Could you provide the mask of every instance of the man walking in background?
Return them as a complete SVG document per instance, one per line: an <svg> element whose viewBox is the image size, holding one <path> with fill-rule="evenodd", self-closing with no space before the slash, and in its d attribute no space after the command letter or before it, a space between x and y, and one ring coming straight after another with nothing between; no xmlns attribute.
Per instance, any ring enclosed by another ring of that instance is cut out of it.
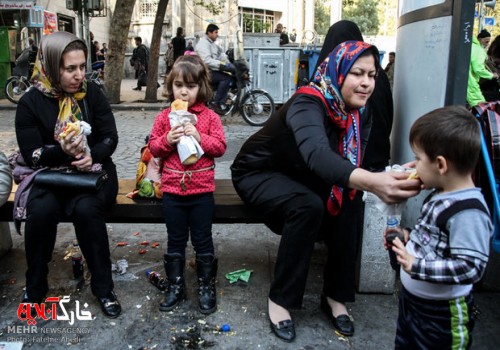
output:
<svg viewBox="0 0 500 350"><path fill-rule="evenodd" d="M132 57L130 61L131 64L134 68L136 72L136 77L138 80L138 85L132 90L141 91L142 87L147 85L147 80L146 80L148 68L149 58L149 50L142 42L142 37L134 37L136 47L133 51Z"/></svg>

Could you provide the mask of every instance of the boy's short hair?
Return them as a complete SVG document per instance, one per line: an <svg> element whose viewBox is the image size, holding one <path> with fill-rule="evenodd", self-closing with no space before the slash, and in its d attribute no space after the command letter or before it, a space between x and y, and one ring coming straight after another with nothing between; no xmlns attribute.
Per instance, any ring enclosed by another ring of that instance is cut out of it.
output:
<svg viewBox="0 0 500 350"><path fill-rule="evenodd" d="M198 84L200 88L199 89L197 98L197 102L207 102L211 99L213 94L210 83L210 73L209 69L201 58L196 55L183 55L176 60L170 72L167 77L166 84L167 96L170 101L174 101L175 100L173 92L173 82L175 78L179 76L182 77L185 82Z"/></svg>
<svg viewBox="0 0 500 350"><path fill-rule="evenodd" d="M463 106L449 106L436 109L424 115L415 121L411 128L409 139L412 147L416 146L423 151L432 162L439 156L443 156L446 160L451 162L458 173L463 174L473 173L480 154L481 146L479 125L475 117Z"/></svg>
<svg viewBox="0 0 500 350"><path fill-rule="evenodd" d="M206 29L206 33L207 35L210 31L210 33L216 30L219 30L219 27L216 25L212 23L208 25Z"/></svg>

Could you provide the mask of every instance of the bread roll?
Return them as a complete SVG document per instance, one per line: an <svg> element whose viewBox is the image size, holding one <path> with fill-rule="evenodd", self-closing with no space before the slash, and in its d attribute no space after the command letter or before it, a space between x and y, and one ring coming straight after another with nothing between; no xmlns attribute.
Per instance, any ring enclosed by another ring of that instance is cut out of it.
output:
<svg viewBox="0 0 500 350"><path fill-rule="evenodd" d="M63 139L70 133L74 131L74 136L76 136L80 134L80 122L78 121L74 122L68 122L61 133L59 135L60 138Z"/></svg>
<svg viewBox="0 0 500 350"><path fill-rule="evenodd" d="M411 172L407 179L420 179L418 174L416 170L412 172Z"/></svg>
<svg viewBox="0 0 500 350"><path fill-rule="evenodd" d="M171 105L171 109L172 111L176 111L180 110L187 111L188 109L188 101L184 101L180 99L176 99Z"/></svg>

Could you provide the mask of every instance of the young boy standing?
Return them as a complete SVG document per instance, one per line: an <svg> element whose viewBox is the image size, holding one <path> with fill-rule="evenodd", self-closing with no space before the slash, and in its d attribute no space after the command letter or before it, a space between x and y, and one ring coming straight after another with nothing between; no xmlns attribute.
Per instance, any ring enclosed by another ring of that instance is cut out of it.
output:
<svg viewBox="0 0 500 350"><path fill-rule="evenodd" d="M493 229L487 207L480 189L475 187L472 177L480 152L480 130L476 119L464 107L452 106L437 109L419 118L412 127L410 133L410 143L416 157L416 169L424 187L435 189L423 206L417 223L411 233L404 229L406 247L399 239L395 239L392 247L401 266L402 289L399 301L399 312L395 345L395 349L468 349L471 344L471 334L474 324L472 286L482 278L488 259L490 240Z"/></svg>

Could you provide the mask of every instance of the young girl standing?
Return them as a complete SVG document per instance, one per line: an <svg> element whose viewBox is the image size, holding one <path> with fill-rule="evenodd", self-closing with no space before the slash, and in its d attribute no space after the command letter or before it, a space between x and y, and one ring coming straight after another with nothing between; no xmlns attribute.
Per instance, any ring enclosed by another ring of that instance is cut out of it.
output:
<svg viewBox="0 0 500 350"><path fill-rule="evenodd" d="M205 103L211 98L212 92L210 87L209 72L206 66L198 56L181 56L175 63L167 79L166 85L170 101L180 99L188 102L188 111L197 116L196 126L190 123L178 126L171 127L169 117L171 107L163 111L156 117L151 134L149 145L152 155L161 158L163 163L162 179L163 207L168 236L167 249L164 261L168 284L165 299L158 308L162 311L170 311L181 301L186 298L184 273L185 259L185 249L190 235L196 255L196 266L198 278L199 306L200 313L208 314L216 311L216 298L215 281L217 270L217 265L211 231L214 209L214 158L222 156L226 149L226 142L222 124L218 115L207 107ZM194 137L202 147L204 153L198 161L191 165L182 165L176 147L182 135Z"/></svg>

